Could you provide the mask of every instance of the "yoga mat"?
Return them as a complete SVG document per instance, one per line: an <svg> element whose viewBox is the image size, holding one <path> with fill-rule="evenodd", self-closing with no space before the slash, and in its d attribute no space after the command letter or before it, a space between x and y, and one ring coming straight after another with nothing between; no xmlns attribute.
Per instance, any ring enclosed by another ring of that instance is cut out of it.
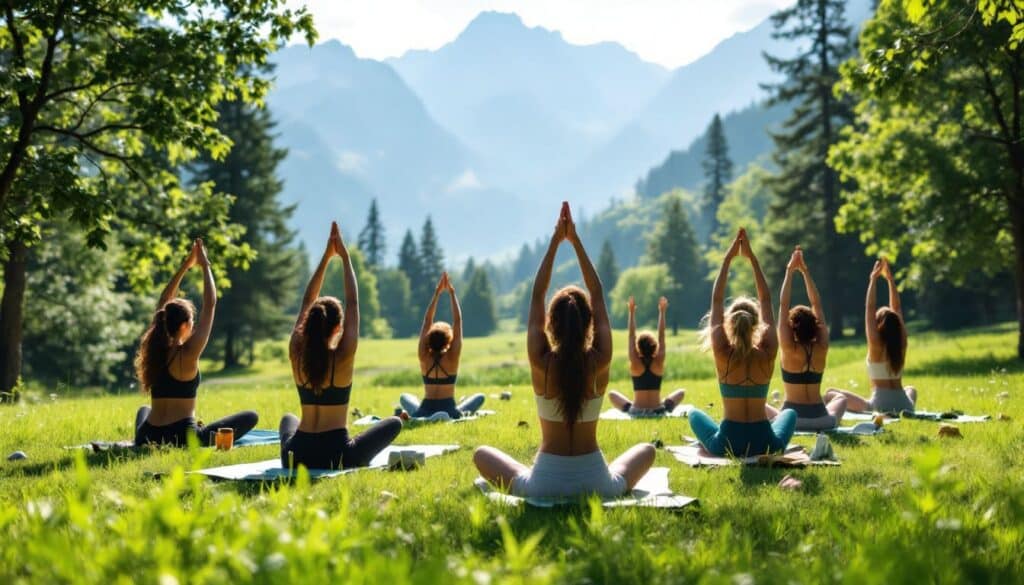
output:
<svg viewBox="0 0 1024 585"><path fill-rule="evenodd" d="M981 422L986 422L991 420L991 416L987 415L970 415L962 414L953 416L949 413L935 412L918 410L911 414L900 417L888 414L886 414L885 423L887 424L898 421L902 418L917 420L960 423ZM844 419L863 421L868 421L873 420L875 414L869 413L862 413L848 412L844 414Z"/></svg>
<svg viewBox="0 0 1024 585"><path fill-rule="evenodd" d="M810 460L809 454L803 446L797 445L791 445L786 449L784 456L772 455L763 455L740 458L720 457L710 454L699 444L693 444L684 446L671 446L664 448L669 452L679 461L691 467L718 467L735 465L739 464L753 466L776 467L804 467L809 465L824 466L837 466L841 464L836 461L814 461Z"/></svg>
<svg viewBox="0 0 1024 585"><path fill-rule="evenodd" d="M666 418L686 418L692 410L696 408L693 404L679 404L672 412L659 415L633 415L616 408L611 408L601 413L599 418L603 420L644 420Z"/></svg>
<svg viewBox="0 0 1024 585"><path fill-rule="evenodd" d="M190 472L221 480L242 481L269 481L294 478L295 474L292 470L281 467L280 457L263 461L217 467ZM312 480L331 478L366 469L375 469L379 470L387 468L389 456L392 451L415 451L421 453L427 458L438 456L458 450L460 445L391 445L376 455L367 467L340 470L318 469L308 469L309 476Z"/></svg>
<svg viewBox="0 0 1024 585"><path fill-rule="evenodd" d="M873 436L884 432L884 427L876 427L873 422L862 422L855 425L846 427L840 427L817 431L796 431L793 436L813 436L819 433L852 435L865 436ZM886 424L893 422L899 419L886 422Z"/></svg>
<svg viewBox="0 0 1024 585"><path fill-rule="evenodd" d="M656 467L650 469L633 488L630 493L618 498L603 499L602 506L606 508L625 507L636 507L679 510L689 506L698 504L698 499L673 493L668 482L669 469L664 467ZM539 508L551 508L557 506L579 504L581 497L561 498L520 497L502 493L483 478L478 477L473 483L489 501L511 506L519 506L524 504Z"/></svg>
<svg viewBox="0 0 1024 585"><path fill-rule="evenodd" d="M253 429L233 443L234 447L245 447L280 444L278 431L266 429ZM95 452L112 451L128 451L137 449L132 440L112 441L98 440L83 444L63 447L67 449L87 449Z"/></svg>
<svg viewBox="0 0 1024 585"><path fill-rule="evenodd" d="M487 410L478 410L472 415L464 416L458 419L452 419L445 413L437 413L431 417L414 417L402 423L405 425L413 425L442 422L457 423L471 422L483 417L495 414L495 411ZM374 415L366 415L352 422L352 426L371 426L382 420L381 417Z"/></svg>

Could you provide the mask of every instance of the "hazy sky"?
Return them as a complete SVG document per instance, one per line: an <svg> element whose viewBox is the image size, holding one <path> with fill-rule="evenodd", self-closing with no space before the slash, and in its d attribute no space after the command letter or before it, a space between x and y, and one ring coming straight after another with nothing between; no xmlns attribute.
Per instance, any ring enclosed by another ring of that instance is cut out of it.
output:
<svg viewBox="0 0 1024 585"><path fill-rule="evenodd" d="M537 26L560 31L568 41L577 44L588 44L603 41L616 41L648 60L672 68L691 62L710 50L716 43L734 33L751 28L779 8L792 4L793 0L305 0L289 0L291 5L307 5L313 14L321 41L337 39L351 46L359 56L378 59L400 55L410 49L435 49L454 39L479 12L489 10L518 13L527 26Z"/></svg>

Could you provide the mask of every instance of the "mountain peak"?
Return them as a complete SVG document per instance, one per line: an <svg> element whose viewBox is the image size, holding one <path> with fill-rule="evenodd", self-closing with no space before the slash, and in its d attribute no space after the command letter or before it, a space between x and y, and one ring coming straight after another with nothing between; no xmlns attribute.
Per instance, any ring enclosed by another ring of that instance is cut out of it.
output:
<svg viewBox="0 0 1024 585"><path fill-rule="evenodd" d="M482 11L467 25L466 30L476 29L498 30L521 29L527 28L518 14L512 12L490 11Z"/></svg>

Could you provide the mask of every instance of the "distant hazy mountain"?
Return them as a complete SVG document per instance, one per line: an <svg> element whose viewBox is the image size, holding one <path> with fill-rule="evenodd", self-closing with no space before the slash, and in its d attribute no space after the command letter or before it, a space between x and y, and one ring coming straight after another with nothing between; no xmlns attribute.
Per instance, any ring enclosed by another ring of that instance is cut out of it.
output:
<svg viewBox="0 0 1024 585"><path fill-rule="evenodd" d="M584 154L613 135L655 93L669 74L663 67L646 62L614 42L583 46L568 44L557 31L526 27L517 15L484 11L452 42L435 51L412 51L389 61L422 98L431 114L488 162L483 172L507 185L521 188L571 168Z"/></svg>
<svg viewBox="0 0 1024 585"><path fill-rule="evenodd" d="M371 198L378 197L391 240L391 252L396 252L401 232L407 227L419 228L428 212L433 214L445 246L465 247L499 227L513 226L522 209L516 198L480 183L472 153L429 115L419 98L386 63L356 57L350 48L334 40L312 48L292 45L274 55L277 83L267 102L279 126L279 143L290 151L282 166L286 201L299 203L295 223L311 251L321 248L325 221L336 216L351 238L363 224ZM495 213L483 214L471 225L465 226L468 211L485 205Z"/></svg>

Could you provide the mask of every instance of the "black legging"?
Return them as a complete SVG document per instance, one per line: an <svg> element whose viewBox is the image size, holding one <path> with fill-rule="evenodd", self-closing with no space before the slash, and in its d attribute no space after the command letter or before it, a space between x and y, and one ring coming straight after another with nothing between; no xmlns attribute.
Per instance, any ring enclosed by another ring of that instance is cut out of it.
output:
<svg viewBox="0 0 1024 585"><path fill-rule="evenodd" d="M157 426L152 425L146 421L151 411L151 406L141 406L137 412L135 423L136 432L134 442L137 447L147 443L160 443L181 446L187 446L187 434L194 433L197 437L201 445L213 445L213 436L219 428L232 428L234 433L234 439L239 439L255 427L258 422L258 414L253 411L243 411L217 420L201 426L192 416L167 425Z"/></svg>
<svg viewBox="0 0 1024 585"><path fill-rule="evenodd" d="M309 433L298 430L299 418L287 413L281 420L279 430L281 445L281 461L284 468L292 468L301 464L310 469L347 469L367 466L374 457L388 446L397 436L402 428L402 421L396 417L389 417L380 421L366 431L350 439L346 427L317 433Z"/></svg>

